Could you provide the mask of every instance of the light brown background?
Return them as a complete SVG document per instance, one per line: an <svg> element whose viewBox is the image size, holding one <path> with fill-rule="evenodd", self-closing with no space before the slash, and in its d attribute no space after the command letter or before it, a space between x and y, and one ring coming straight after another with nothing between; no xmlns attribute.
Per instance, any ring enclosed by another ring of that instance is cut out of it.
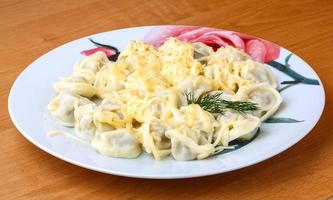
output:
<svg viewBox="0 0 333 200"><path fill-rule="evenodd" d="M80 0L67 1L43 0L0 0L0 107L0 199L102 199L171 199L176 197L186 199L290 199L326 199L333 194L333 112L332 108L333 88L332 72L333 66L333 1L328 0L284 1L274 0L232 1L205 1L177 0L150 1L138 0L134 1ZM125 27L156 24L189 24L224 28L255 35L277 43L302 57L316 70L324 84L326 91L326 106L323 116L312 132L295 146L275 157L256 165L233 172L208 177L183 180L144 180L114 176L95 172L72 165L51 156L34 146L21 136L10 120L7 109L7 99L10 88L17 75L31 62L48 51L60 45L83 36Z"/></svg>

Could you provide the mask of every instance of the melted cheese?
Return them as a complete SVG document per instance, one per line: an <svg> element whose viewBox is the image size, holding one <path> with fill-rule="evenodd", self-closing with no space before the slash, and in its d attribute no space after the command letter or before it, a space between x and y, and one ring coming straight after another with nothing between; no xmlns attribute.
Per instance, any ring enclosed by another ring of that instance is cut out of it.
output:
<svg viewBox="0 0 333 200"><path fill-rule="evenodd" d="M159 53L162 64L162 69L160 73L166 78L168 82L174 86L176 85L187 77L193 75L195 76L201 74L203 70L203 66L198 60L194 59L194 53L195 47L191 44L182 42L174 38L169 38L159 49Z"/></svg>

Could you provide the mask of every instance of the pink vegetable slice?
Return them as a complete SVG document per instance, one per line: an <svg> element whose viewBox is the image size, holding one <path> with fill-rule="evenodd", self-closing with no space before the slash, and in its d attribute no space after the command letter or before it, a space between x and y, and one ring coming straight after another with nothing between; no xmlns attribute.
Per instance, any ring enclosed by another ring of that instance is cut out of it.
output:
<svg viewBox="0 0 333 200"><path fill-rule="evenodd" d="M220 37L220 38L229 40L234 45L232 46L242 49L246 48L245 47L245 45L242 39L238 36L233 33L234 32L228 31L213 31L205 33L205 35L214 35Z"/></svg>
<svg viewBox="0 0 333 200"><path fill-rule="evenodd" d="M204 28L200 28L189 31L181 34L177 37L179 40L186 41L191 41L195 40L199 37L208 32L214 31L219 29L208 28L202 27Z"/></svg>
<svg viewBox="0 0 333 200"><path fill-rule="evenodd" d="M264 61L265 63L276 59L280 56L280 47L277 45L271 42L265 40L261 40L266 47L267 52L266 53L265 59Z"/></svg>
<svg viewBox="0 0 333 200"><path fill-rule="evenodd" d="M214 35L203 35L195 39L190 41L191 42L201 42L207 45L212 46L217 46L215 45L222 46L228 46L229 44L224 41L220 38Z"/></svg>
<svg viewBox="0 0 333 200"><path fill-rule="evenodd" d="M145 36L144 41L158 47L164 43L168 37L175 37L183 41L190 42L201 42L214 48L221 46L231 45L237 48L242 49L256 60L260 62L268 62L274 60L278 58L280 54L280 47L273 43L256 37L241 33L219 29L191 26L160 26L154 28Z"/></svg>
<svg viewBox="0 0 333 200"><path fill-rule="evenodd" d="M265 45L266 49L266 55L264 61L265 63L276 59L280 56L280 47L277 45L273 43L266 40L249 35L243 33L235 32L233 33L237 35L240 37L244 40L258 39L259 40Z"/></svg>
<svg viewBox="0 0 333 200"><path fill-rule="evenodd" d="M184 33L178 36L177 38L183 41L192 42L202 42L206 44L225 46L226 46L230 43L232 44L231 45L236 47L239 48L244 49L245 45L241 38L240 38L236 35L232 34L234 32L217 29L211 28L200 28L198 29L192 30ZM217 44L213 42L211 41L215 41L218 42ZM226 42L229 41L231 42Z"/></svg>
<svg viewBox="0 0 333 200"><path fill-rule="evenodd" d="M246 44L246 48L245 51L255 60L259 62L264 62L266 54L266 46L261 41L256 39L251 39L253 40L249 40Z"/></svg>
<svg viewBox="0 0 333 200"><path fill-rule="evenodd" d="M247 34L236 32L233 33L236 35L237 35L244 40L259 39L255 37Z"/></svg>
<svg viewBox="0 0 333 200"><path fill-rule="evenodd" d="M101 51L105 53L107 57L109 57L116 54L116 52L112 50L105 47L99 47L95 48L86 50L79 52L83 55L84 55L88 56L93 54L99 51Z"/></svg>

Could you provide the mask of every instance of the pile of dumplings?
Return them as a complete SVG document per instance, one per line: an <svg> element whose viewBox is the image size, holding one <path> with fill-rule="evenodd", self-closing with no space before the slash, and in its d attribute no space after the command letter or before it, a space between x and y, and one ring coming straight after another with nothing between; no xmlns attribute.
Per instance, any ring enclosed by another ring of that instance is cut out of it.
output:
<svg viewBox="0 0 333 200"><path fill-rule="evenodd" d="M48 104L47 108L52 117L67 127L73 127L75 131L75 136L86 141L101 154L112 157L127 158L136 158L144 151L159 160L171 155L175 160L185 160L204 159L226 148L230 148L229 143L234 140L250 140L259 128L262 122L277 111L282 101L281 97L276 89L277 83L270 70L263 64L255 61L241 50L231 47L221 47L216 51L201 43L186 43L170 37L161 47L157 48L138 40L131 41L119 56L116 62L109 61L104 52L99 52L84 58L75 64L72 76L60 78L54 85L56 95ZM241 114L233 110L226 110L225 114L215 115L204 110L197 104L188 104L185 92L191 92L196 99L203 93L209 93L223 92L220 98L232 101L248 101L257 103L260 109L256 111Z"/></svg>

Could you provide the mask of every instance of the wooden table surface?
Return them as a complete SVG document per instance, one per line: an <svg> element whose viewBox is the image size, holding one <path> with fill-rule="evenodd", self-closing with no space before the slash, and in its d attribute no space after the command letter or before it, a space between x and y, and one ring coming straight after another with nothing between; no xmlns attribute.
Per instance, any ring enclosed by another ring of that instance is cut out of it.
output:
<svg viewBox="0 0 333 200"><path fill-rule="evenodd" d="M177 0L146 1L140 0L131 1L83 0L32 0L28 1L16 0L0 0L0 85L0 123L0 199L171 199L175 198L192 199L318 199L325 200L333 195L333 105L333 38L333 2L329 0L279 1L280 0L226 1L215 0L211 1ZM290 149L264 162L236 171L207 177L179 180L145 180L108 175L81 168L65 162L50 155L37 148L24 138L13 125L8 114L7 101L9 90L18 74L29 64L44 53L62 44L81 37L100 32L127 27L155 24L189 24L216 27L248 33L273 41L297 54L307 61L318 73L325 87L326 93L326 104L324 112L319 122L309 135Z"/></svg>

